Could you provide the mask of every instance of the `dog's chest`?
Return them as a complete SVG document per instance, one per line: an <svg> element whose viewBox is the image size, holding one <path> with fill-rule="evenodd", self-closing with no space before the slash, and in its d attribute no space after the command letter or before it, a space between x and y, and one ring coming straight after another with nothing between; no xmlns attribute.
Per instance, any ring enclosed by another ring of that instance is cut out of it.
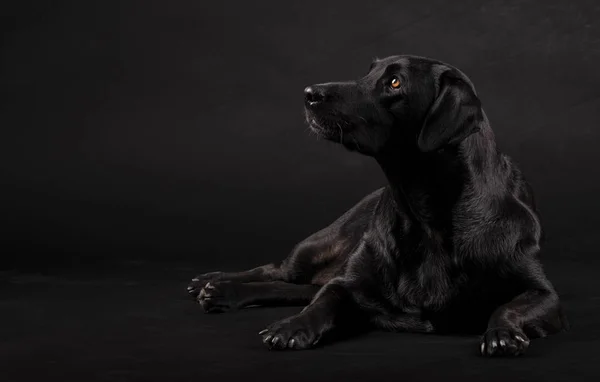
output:
<svg viewBox="0 0 600 382"><path fill-rule="evenodd" d="M472 268L465 263L466 259L457 252L449 236L425 226L418 226L410 223L403 225L397 224L394 234L393 257L397 260L396 264L397 278L396 294L399 305L403 308L416 308L434 311L442 310L452 303L464 288L470 278L467 269Z"/></svg>
<svg viewBox="0 0 600 382"><path fill-rule="evenodd" d="M402 306L416 307L429 310L438 310L449 304L465 281L464 274L457 272L452 257L446 254L440 254L426 253L422 262L413 266L407 264L399 269L399 274L397 292Z"/></svg>

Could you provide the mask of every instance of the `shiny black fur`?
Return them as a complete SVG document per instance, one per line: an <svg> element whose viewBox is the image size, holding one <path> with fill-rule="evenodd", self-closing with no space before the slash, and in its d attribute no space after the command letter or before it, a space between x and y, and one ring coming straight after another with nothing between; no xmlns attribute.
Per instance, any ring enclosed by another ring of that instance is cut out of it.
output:
<svg viewBox="0 0 600 382"><path fill-rule="evenodd" d="M313 85L305 89L306 120L312 130L322 137L342 144L348 149L373 157L380 164L389 184L367 196L332 224L299 243L281 264L264 266L238 273L208 273L194 278L188 289L206 311L223 311L251 305L275 305L308 304L300 313L272 324L259 333L270 349L304 349L312 347L335 329L381 328L386 330L432 333L481 333L480 352L485 356L518 355L524 352L532 339L567 329L568 325L555 290L544 274L539 258L542 232L531 189L515 164L498 150L491 128L472 83L462 72L445 63L416 56L394 56L374 61L368 73L357 81Z"/></svg>

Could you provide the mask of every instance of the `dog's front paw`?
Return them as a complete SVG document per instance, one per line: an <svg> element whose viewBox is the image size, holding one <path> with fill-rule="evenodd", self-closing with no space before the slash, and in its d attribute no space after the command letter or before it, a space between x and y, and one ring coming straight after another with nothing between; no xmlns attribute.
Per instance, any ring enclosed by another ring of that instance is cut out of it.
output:
<svg viewBox="0 0 600 382"><path fill-rule="evenodd" d="M314 320L310 320L301 313L300 314L274 323L259 333L262 336L263 342L269 349L274 350L292 349L297 350L307 349L315 346L320 341L324 331L322 325L317 324Z"/></svg>
<svg viewBox="0 0 600 382"><path fill-rule="evenodd" d="M197 297L198 302L206 313L212 313L229 311L237 308L240 300L238 293L237 283L229 281L214 281L212 282L208 282L200 291Z"/></svg>
<svg viewBox="0 0 600 382"><path fill-rule="evenodd" d="M480 351L483 356L517 356L523 354L529 346L530 341L524 333L508 327L500 328L489 329L482 337L480 345Z"/></svg>
<svg viewBox="0 0 600 382"><path fill-rule="evenodd" d="M222 275L222 272L210 272L212 273L207 273L194 277L188 285L187 287L187 291L193 298L197 298L202 289L209 282L215 282L221 279Z"/></svg>

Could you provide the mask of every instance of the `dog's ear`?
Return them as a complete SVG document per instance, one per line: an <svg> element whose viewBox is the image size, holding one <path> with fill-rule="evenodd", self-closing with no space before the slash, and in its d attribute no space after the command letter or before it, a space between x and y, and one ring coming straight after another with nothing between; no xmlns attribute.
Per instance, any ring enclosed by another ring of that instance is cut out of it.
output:
<svg viewBox="0 0 600 382"><path fill-rule="evenodd" d="M441 74L439 81L439 91L437 97L428 111L418 138L418 146L421 151L428 152L436 150L447 144L457 143L479 130L484 117L480 101L471 84L450 71Z"/></svg>

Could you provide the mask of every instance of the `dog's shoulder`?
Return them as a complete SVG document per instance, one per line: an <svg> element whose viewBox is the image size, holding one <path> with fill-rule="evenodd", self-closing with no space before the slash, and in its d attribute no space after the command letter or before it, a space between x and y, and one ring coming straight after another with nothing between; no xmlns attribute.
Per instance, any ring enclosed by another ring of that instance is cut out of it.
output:
<svg viewBox="0 0 600 382"><path fill-rule="evenodd" d="M472 179L465 187L462 198L456 206L453 212L453 226L455 235L454 239L456 247L466 255L479 257L484 256L500 258L509 254L533 252L538 249L542 231L540 221L533 198L533 190L517 165L508 155L500 154L498 164L492 173Z"/></svg>

